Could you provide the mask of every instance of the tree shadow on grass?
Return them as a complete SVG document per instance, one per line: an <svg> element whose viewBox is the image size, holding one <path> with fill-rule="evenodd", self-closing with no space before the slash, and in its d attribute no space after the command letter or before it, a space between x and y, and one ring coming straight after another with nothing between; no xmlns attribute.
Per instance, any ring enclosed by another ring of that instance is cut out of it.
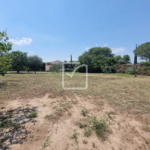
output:
<svg viewBox="0 0 150 150"><path fill-rule="evenodd" d="M5 150L10 148L8 147L14 144L22 144L26 139L28 134L30 134L30 131L27 130L25 124L28 123L33 123L37 122L36 119L37 118L33 118L29 117L32 112L37 112L37 107L28 108L28 107L25 108L21 107L17 107L19 108L5 111L0 110L0 148L1 149Z"/></svg>

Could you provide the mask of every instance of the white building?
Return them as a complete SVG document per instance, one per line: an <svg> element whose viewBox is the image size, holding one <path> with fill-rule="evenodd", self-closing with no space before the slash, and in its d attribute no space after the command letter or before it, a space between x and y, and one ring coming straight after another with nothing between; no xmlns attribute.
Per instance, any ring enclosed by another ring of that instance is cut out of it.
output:
<svg viewBox="0 0 150 150"><path fill-rule="evenodd" d="M50 63L46 63L45 67L45 71L49 71L51 66L54 64L63 63L61 61L57 60L55 61L54 61Z"/></svg>

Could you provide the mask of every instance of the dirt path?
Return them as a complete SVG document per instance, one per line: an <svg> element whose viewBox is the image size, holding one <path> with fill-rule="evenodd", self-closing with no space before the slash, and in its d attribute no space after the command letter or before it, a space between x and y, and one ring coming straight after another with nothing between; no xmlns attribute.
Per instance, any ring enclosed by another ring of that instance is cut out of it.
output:
<svg viewBox="0 0 150 150"><path fill-rule="evenodd" d="M0 149L28 150L78 150L142 150L150 150L150 130L144 130L143 128L144 124L136 119L134 115L124 111L121 113L113 108L108 104L107 100L96 97L86 97L74 95L55 98L49 98L47 95L42 98L33 99L29 100L13 100L6 104L7 107L0 110L1 116L12 115L11 119L20 123L21 127L17 129L11 128L7 128L2 130L0 136L1 139L6 137L6 140L1 144ZM103 138L99 138L96 134L95 130L89 124L89 128L87 127L89 122L95 116L99 121L102 117L108 123L109 129ZM37 117L33 118L27 117L32 114L33 111L37 113ZM91 134L87 137L85 134L86 129L90 130ZM79 123L84 123L87 125L85 128L80 126ZM81 112L81 110L86 110L85 117Z"/></svg>

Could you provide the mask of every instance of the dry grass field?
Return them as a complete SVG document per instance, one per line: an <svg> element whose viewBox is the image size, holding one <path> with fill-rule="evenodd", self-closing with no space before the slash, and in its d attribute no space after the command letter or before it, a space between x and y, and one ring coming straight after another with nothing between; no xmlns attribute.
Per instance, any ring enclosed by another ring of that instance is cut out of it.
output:
<svg viewBox="0 0 150 150"><path fill-rule="evenodd" d="M37 74L31 73L22 73L21 74L9 73L4 76L0 76L0 131L1 129L0 138L0 149L29 150L92 150L139 150L150 150L150 77L146 76L140 76L136 77L129 75L97 74L88 74L88 88L85 90L64 90L62 87L62 74L39 72ZM81 87L85 85L85 74L76 73L72 79L65 75L65 85L68 87Z"/></svg>

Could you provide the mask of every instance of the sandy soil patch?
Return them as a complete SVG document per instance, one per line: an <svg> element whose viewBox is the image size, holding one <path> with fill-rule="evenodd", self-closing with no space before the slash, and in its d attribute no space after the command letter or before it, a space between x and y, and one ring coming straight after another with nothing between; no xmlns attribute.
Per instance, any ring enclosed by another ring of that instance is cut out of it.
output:
<svg viewBox="0 0 150 150"><path fill-rule="evenodd" d="M131 111L119 111L111 106L106 99L104 99L97 97L87 96L87 97L80 95L73 94L69 96L57 97L52 98L52 96L46 95L42 98L38 98L25 100L14 100L10 101L6 104L6 108L0 110L1 116L1 124L3 121L12 120L20 124L20 127L15 126L15 128L13 127L1 128L0 139L5 140L0 144L0 149L29 150L78 150L139 150L150 150L150 130L146 123L146 121L142 122L143 118L146 117L145 121L149 116L144 115L139 117L136 115L129 113ZM89 122L95 117L97 120L104 119L109 127L109 130L106 132L104 137L98 137L94 129ZM34 117L29 117L33 112L38 114ZM91 133L87 137L85 133L89 129ZM86 125L81 126L80 122Z"/></svg>

